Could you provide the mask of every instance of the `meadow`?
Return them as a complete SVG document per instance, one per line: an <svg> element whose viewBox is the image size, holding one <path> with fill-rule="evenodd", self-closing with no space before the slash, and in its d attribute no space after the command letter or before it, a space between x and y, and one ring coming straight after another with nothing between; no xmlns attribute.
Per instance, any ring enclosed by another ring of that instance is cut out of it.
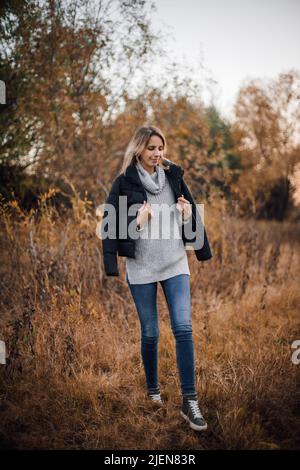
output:
<svg viewBox="0 0 300 470"><path fill-rule="evenodd" d="M41 197L38 210L23 211L15 201L1 204L1 296L0 339L5 340L7 351L6 365L0 365L0 448L36 449L299 449L299 378L300 366L292 362L292 343L300 337L299 305L300 301L300 223L239 219L228 216L222 208L205 207L205 222L214 258L205 262L198 262L192 250L188 252L191 274L192 316L196 361L196 381L200 406L208 423L208 430L200 433L191 430L179 414L181 400L175 353L175 342L170 326L166 303L160 285L158 291L158 305L160 321L159 374L164 406L158 410L146 397L144 374L140 354L140 329L133 301L125 281L124 258L119 258L120 278L110 278L104 274L101 243L96 234L97 217L89 201L74 196L72 208L62 215L50 204L51 192Z"/></svg>

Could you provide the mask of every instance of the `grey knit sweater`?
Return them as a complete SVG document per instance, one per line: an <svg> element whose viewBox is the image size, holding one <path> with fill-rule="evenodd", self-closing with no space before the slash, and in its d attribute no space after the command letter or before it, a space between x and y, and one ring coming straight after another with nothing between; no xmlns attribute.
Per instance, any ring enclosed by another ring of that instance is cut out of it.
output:
<svg viewBox="0 0 300 470"><path fill-rule="evenodd" d="M181 215L175 206L176 203L174 194L165 175L164 170L160 167L156 165L156 170L152 176L144 169L140 163L136 164L139 175L147 194L148 201L154 212L153 217L148 221L143 230L139 232L140 236L135 243L135 258L126 258L126 271L130 284L141 284L165 280L171 277L181 274L190 274L187 255L182 239L179 232L179 226L182 222ZM168 214L166 218L162 214ZM164 204L164 207L159 204Z"/></svg>

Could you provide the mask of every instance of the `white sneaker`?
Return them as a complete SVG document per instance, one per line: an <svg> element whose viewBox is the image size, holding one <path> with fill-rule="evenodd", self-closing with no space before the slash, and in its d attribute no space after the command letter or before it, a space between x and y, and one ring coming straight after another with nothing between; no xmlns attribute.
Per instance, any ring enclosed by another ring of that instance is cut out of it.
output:
<svg viewBox="0 0 300 470"><path fill-rule="evenodd" d="M196 431L205 430L207 429L207 424L199 408L197 399L190 399L184 396L181 410L181 414L185 420L189 423L190 427Z"/></svg>
<svg viewBox="0 0 300 470"><path fill-rule="evenodd" d="M148 392L148 397L154 402L159 404L163 404L163 401L161 395L159 391L154 391L156 392Z"/></svg>

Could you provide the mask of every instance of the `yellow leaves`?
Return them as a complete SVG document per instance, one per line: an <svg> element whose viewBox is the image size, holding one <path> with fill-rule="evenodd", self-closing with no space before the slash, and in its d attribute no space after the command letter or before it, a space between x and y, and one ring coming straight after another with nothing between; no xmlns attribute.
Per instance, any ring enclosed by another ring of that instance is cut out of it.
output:
<svg viewBox="0 0 300 470"><path fill-rule="evenodd" d="M90 201L86 201L82 200L78 197L73 197L72 199L73 213L75 217L76 221L81 222L81 220L85 217L88 204L89 205L90 205Z"/></svg>
<svg viewBox="0 0 300 470"><path fill-rule="evenodd" d="M16 200L11 200L13 201L9 201L8 200L7 207L11 209L11 210L14 215L18 215L19 217L23 217L25 216L25 212L23 210L19 205L18 201Z"/></svg>
<svg viewBox="0 0 300 470"><path fill-rule="evenodd" d="M8 204L12 207L20 210L20 208L18 202L15 200L11 201L10 200Z"/></svg>
<svg viewBox="0 0 300 470"><path fill-rule="evenodd" d="M38 204L41 205L45 204L46 202L58 193L60 192L60 190L56 188L50 188L47 192L43 193L39 198Z"/></svg>

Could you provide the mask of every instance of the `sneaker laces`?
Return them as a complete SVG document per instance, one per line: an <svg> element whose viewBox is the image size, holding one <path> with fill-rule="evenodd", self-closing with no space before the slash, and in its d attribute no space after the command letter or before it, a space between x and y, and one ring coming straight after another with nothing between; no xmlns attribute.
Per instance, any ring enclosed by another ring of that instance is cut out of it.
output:
<svg viewBox="0 0 300 470"><path fill-rule="evenodd" d="M162 401L160 393L156 394L151 394L149 395L152 400L155 401L161 402Z"/></svg>
<svg viewBox="0 0 300 470"><path fill-rule="evenodd" d="M199 408L198 401L196 400L190 400L189 398L188 402L192 411L193 415L197 418L203 418L202 414L201 413Z"/></svg>

